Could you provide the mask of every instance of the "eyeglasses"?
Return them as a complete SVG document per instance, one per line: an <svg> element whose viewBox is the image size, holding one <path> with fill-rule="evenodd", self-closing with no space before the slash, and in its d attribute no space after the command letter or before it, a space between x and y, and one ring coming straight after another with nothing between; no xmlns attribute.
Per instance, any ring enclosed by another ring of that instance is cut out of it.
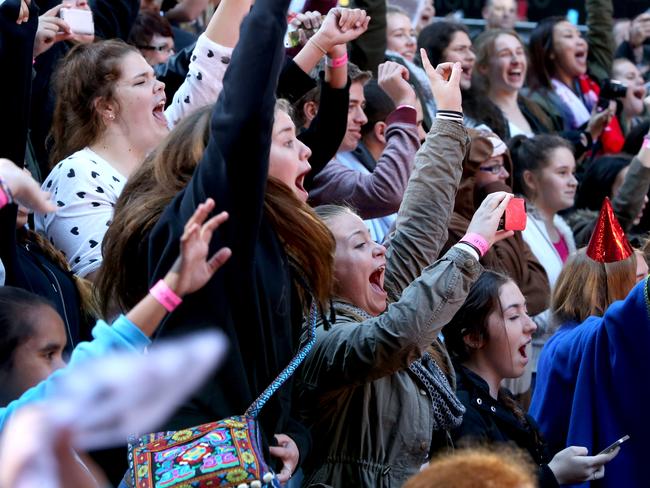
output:
<svg viewBox="0 0 650 488"><path fill-rule="evenodd" d="M496 164L498 165L488 166L483 166L479 167L479 170L485 172L490 173L493 175L498 175L507 172L506 167L502 164Z"/></svg>
<svg viewBox="0 0 650 488"><path fill-rule="evenodd" d="M166 52L170 54L174 54L176 50L172 47L165 45L158 46L144 45L137 45L136 47L139 49L144 50L148 50L161 52Z"/></svg>

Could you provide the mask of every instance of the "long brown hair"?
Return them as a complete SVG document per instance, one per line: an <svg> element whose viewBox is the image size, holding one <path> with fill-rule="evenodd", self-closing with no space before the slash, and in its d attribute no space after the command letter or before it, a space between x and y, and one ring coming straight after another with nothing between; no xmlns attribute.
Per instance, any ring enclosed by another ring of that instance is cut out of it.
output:
<svg viewBox="0 0 650 488"><path fill-rule="evenodd" d="M602 316L612 302L625 298L636 283L636 257L634 253L628 258L621 261L609 263L600 263L589 258L583 248L570 257L565 264L558 278L551 296L551 311L554 325L560 325L568 321L582 322L591 315Z"/></svg>
<svg viewBox="0 0 650 488"><path fill-rule="evenodd" d="M453 359L461 363L467 361L475 350L465 342L465 336L471 336L480 342L489 341L488 322L489 317L492 312L501 310L501 305L499 294L501 287L507 283L514 282L508 276L491 270L483 272L472 286L464 303L451 320L442 330L446 347ZM523 425L528 424L522 407L502 388L498 391L498 400L511 411ZM540 438L535 434L536 442L541 442Z"/></svg>
<svg viewBox="0 0 650 488"><path fill-rule="evenodd" d="M102 241L103 262L95 282L95 293L104 317L110 317L113 307L123 311L129 310L145 296L148 290L147 263L141 261L141 255L138 250L158 220L165 207L188 183L208 143L211 106L207 106L183 118L131 176L116 203L113 219Z"/></svg>
<svg viewBox="0 0 650 488"><path fill-rule="evenodd" d="M518 40L524 50L527 61L530 59L524 42L516 31L508 29L490 29L480 34L473 42L476 56L476 65L472 75L472 86L475 87L479 94L483 96L483 102L488 103L493 103L488 95L490 88L490 82L489 77L481 73L481 68L488 68L490 61L495 55L495 42L500 35L508 35L513 37ZM549 131L553 130L552 123L549 117L537 104L526 97L520 92L518 95L518 101L525 106L540 123ZM529 67L530 62L526 63Z"/></svg>
<svg viewBox="0 0 650 488"><path fill-rule="evenodd" d="M54 75L54 87L56 95L56 102L50 136L53 141L53 147L51 153L51 161L52 166L71 154L93 143L105 128L102 118L95 108L95 100L115 101L115 85L121 74L120 63L127 54L138 51L133 47L119 40L109 40L88 44L79 44L72 49L63 60Z"/></svg>
<svg viewBox="0 0 650 488"><path fill-rule="evenodd" d="M102 245L104 260L95 284L96 294L104 316L109 316L115 307L123 311L131 308L146 295L148 288L147 263L141 262L138 247L146 241L149 233L158 220L166 205L187 185L208 143L211 107L205 107L183 119L129 179L116 205L113 221L104 238ZM265 196L265 211L292 261L307 280L309 288L324 309L330 297L333 279L334 240L329 231L308 205L300 201L287 186L269 176ZM287 102L279 101L275 110L283 110L288 106Z"/></svg>

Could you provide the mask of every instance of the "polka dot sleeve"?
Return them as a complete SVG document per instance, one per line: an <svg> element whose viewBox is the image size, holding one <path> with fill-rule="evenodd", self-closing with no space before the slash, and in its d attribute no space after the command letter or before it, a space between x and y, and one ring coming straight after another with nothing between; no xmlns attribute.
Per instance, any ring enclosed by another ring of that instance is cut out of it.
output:
<svg viewBox="0 0 650 488"><path fill-rule="evenodd" d="M223 87L223 79L231 57L233 49L213 42L204 35L200 35L192 54L187 77L174 95L172 102L164 112L167 119L170 130L185 116L202 107L215 103Z"/></svg>

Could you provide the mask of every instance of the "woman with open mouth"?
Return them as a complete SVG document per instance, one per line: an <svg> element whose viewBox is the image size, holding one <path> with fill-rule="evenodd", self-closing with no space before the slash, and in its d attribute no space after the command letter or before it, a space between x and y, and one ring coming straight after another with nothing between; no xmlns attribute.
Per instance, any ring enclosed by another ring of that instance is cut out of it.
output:
<svg viewBox="0 0 650 488"><path fill-rule="evenodd" d="M590 0L586 2L588 32L585 40L577 27L562 17L550 17L539 23L531 34L530 41L529 85L531 98L540 105L549 117L561 123L564 131L581 131L582 145L589 150L592 142L599 139L604 153L618 153L622 148L624 139L619 122L615 115L615 108L612 102L603 111L597 107L600 93L600 83L609 77L613 53L609 47L613 28L611 24L611 3L606 0Z"/></svg>
<svg viewBox="0 0 650 488"><path fill-rule="evenodd" d="M216 102L234 43L232 34L237 32L239 22L248 11L244 3L227 1L214 15L204 34L200 36L194 49L188 76L175 94L172 103L166 108L165 84L156 79L153 69L135 47L118 40L110 40L78 45L67 54L55 75L56 103L52 128L53 147L50 158L54 166L41 188L53 194L58 207L58 213L35 213L35 228L45 235L66 257L74 274L93 281L102 262L102 240L113 218L113 208L129 177L183 117L201 107Z"/></svg>
<svg viewBox="0 0 650 488"><path fill-rule="evenodd" d="M330 205L315 208L335 238L333 312L328 323L320 323L314 348L303 364L299 380L300 408L303 420L312 430L315 451L305 467L305 485L320 483L340 487L399 487L428 460L433 452L448 444L448 432L460 423L463 411L454 394L447 355L437 338L441 328L462 303L471 284L480 272L479 254L472 244L459 242L437 261L439 250L445 240L468 141L462 122L460 87L461 63L441 65L435 71L423 56L439 111L425 142L416 156L414 172L409 182L388 250L373 241L363 221L348 208ZM513 234L495 229L512 195L501 192L488 196L467 229L488 246L496 240Z"/></svg>
<svg viewBox="0 0 650 488"><path fill-rule="evenodd" d="M604 465L618 454L618 450L605 454L587 457L587 448L571 446L566 448L563 444L558 452L552 457L534 420L527 415L506 389L500 386L503 379L521 377L529 360L530 345L536 326L527 313L525 298L515 283L504 275L491 271L485 271L473 285L464 304L443 330L446 346L454 361L457 383L457 394L466 409L461 425L451 433L457 445L481 443L513 443L529 454L538 467L538 481L541 488L582 482L602 478L604 474Z"/></svg>

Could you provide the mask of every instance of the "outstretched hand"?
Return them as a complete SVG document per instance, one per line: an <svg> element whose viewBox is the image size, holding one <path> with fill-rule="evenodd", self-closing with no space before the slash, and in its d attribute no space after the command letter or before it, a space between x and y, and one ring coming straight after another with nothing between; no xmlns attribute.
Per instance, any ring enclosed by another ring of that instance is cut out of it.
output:
<svg viewBox="0 0 650 488"><path fill-rule="evenodd" d="M450 110L462 112L462 97L460 89L460 80L462 72L461 63L441 63L434 69L429 60L425 49L421 49L420 52L422 63L429 80L436 104L437 108L441 110Z"/></svg>
<svg viewBox="0 0 650 488"><path fill-rule="evenodd" d="M166 282L180 297L196 291L203 287L220 267L228 260L232 253L230 249L225 247L218 250L213 256L208 259L208 253L213 232L228 219L228 214L224 211L204 222L215 206L215 201L209 198L203 203L199 205L192 216L185 225L184 232L180 240L180 255L165 278Z"/></svg>
<svg viewBox="0 0 650 488"><path fill-rule="evenodd" d="M475 233L480 235L487 240L490 246L499 241L514 235L514 231L497 230L500 221L505 211L508 204L513 197L510 193L500 191L489 194L483 201L474 214L466 232L469 233Z"/></svg>
<svg viewBox="0 0 650 488"><path fill-rule="evenodd" d="M17 166L8 159L0 158L0 176L8 187L16 203L34 211L44 213L54 212L58 209L50 199L50 193L42 191L38 183L32 178L30 174Z"/></svg>
<svg viewBox="0 0 650 488"><path fill-rule="evenodd" d="M346 43L356 39L364 33L367 29L371 18L367 15L365 11L360 9L353 9L336 7L330 10L319 29L314 36L314 40L329 53L333 47L340 45L345 45Z"/></svg>

